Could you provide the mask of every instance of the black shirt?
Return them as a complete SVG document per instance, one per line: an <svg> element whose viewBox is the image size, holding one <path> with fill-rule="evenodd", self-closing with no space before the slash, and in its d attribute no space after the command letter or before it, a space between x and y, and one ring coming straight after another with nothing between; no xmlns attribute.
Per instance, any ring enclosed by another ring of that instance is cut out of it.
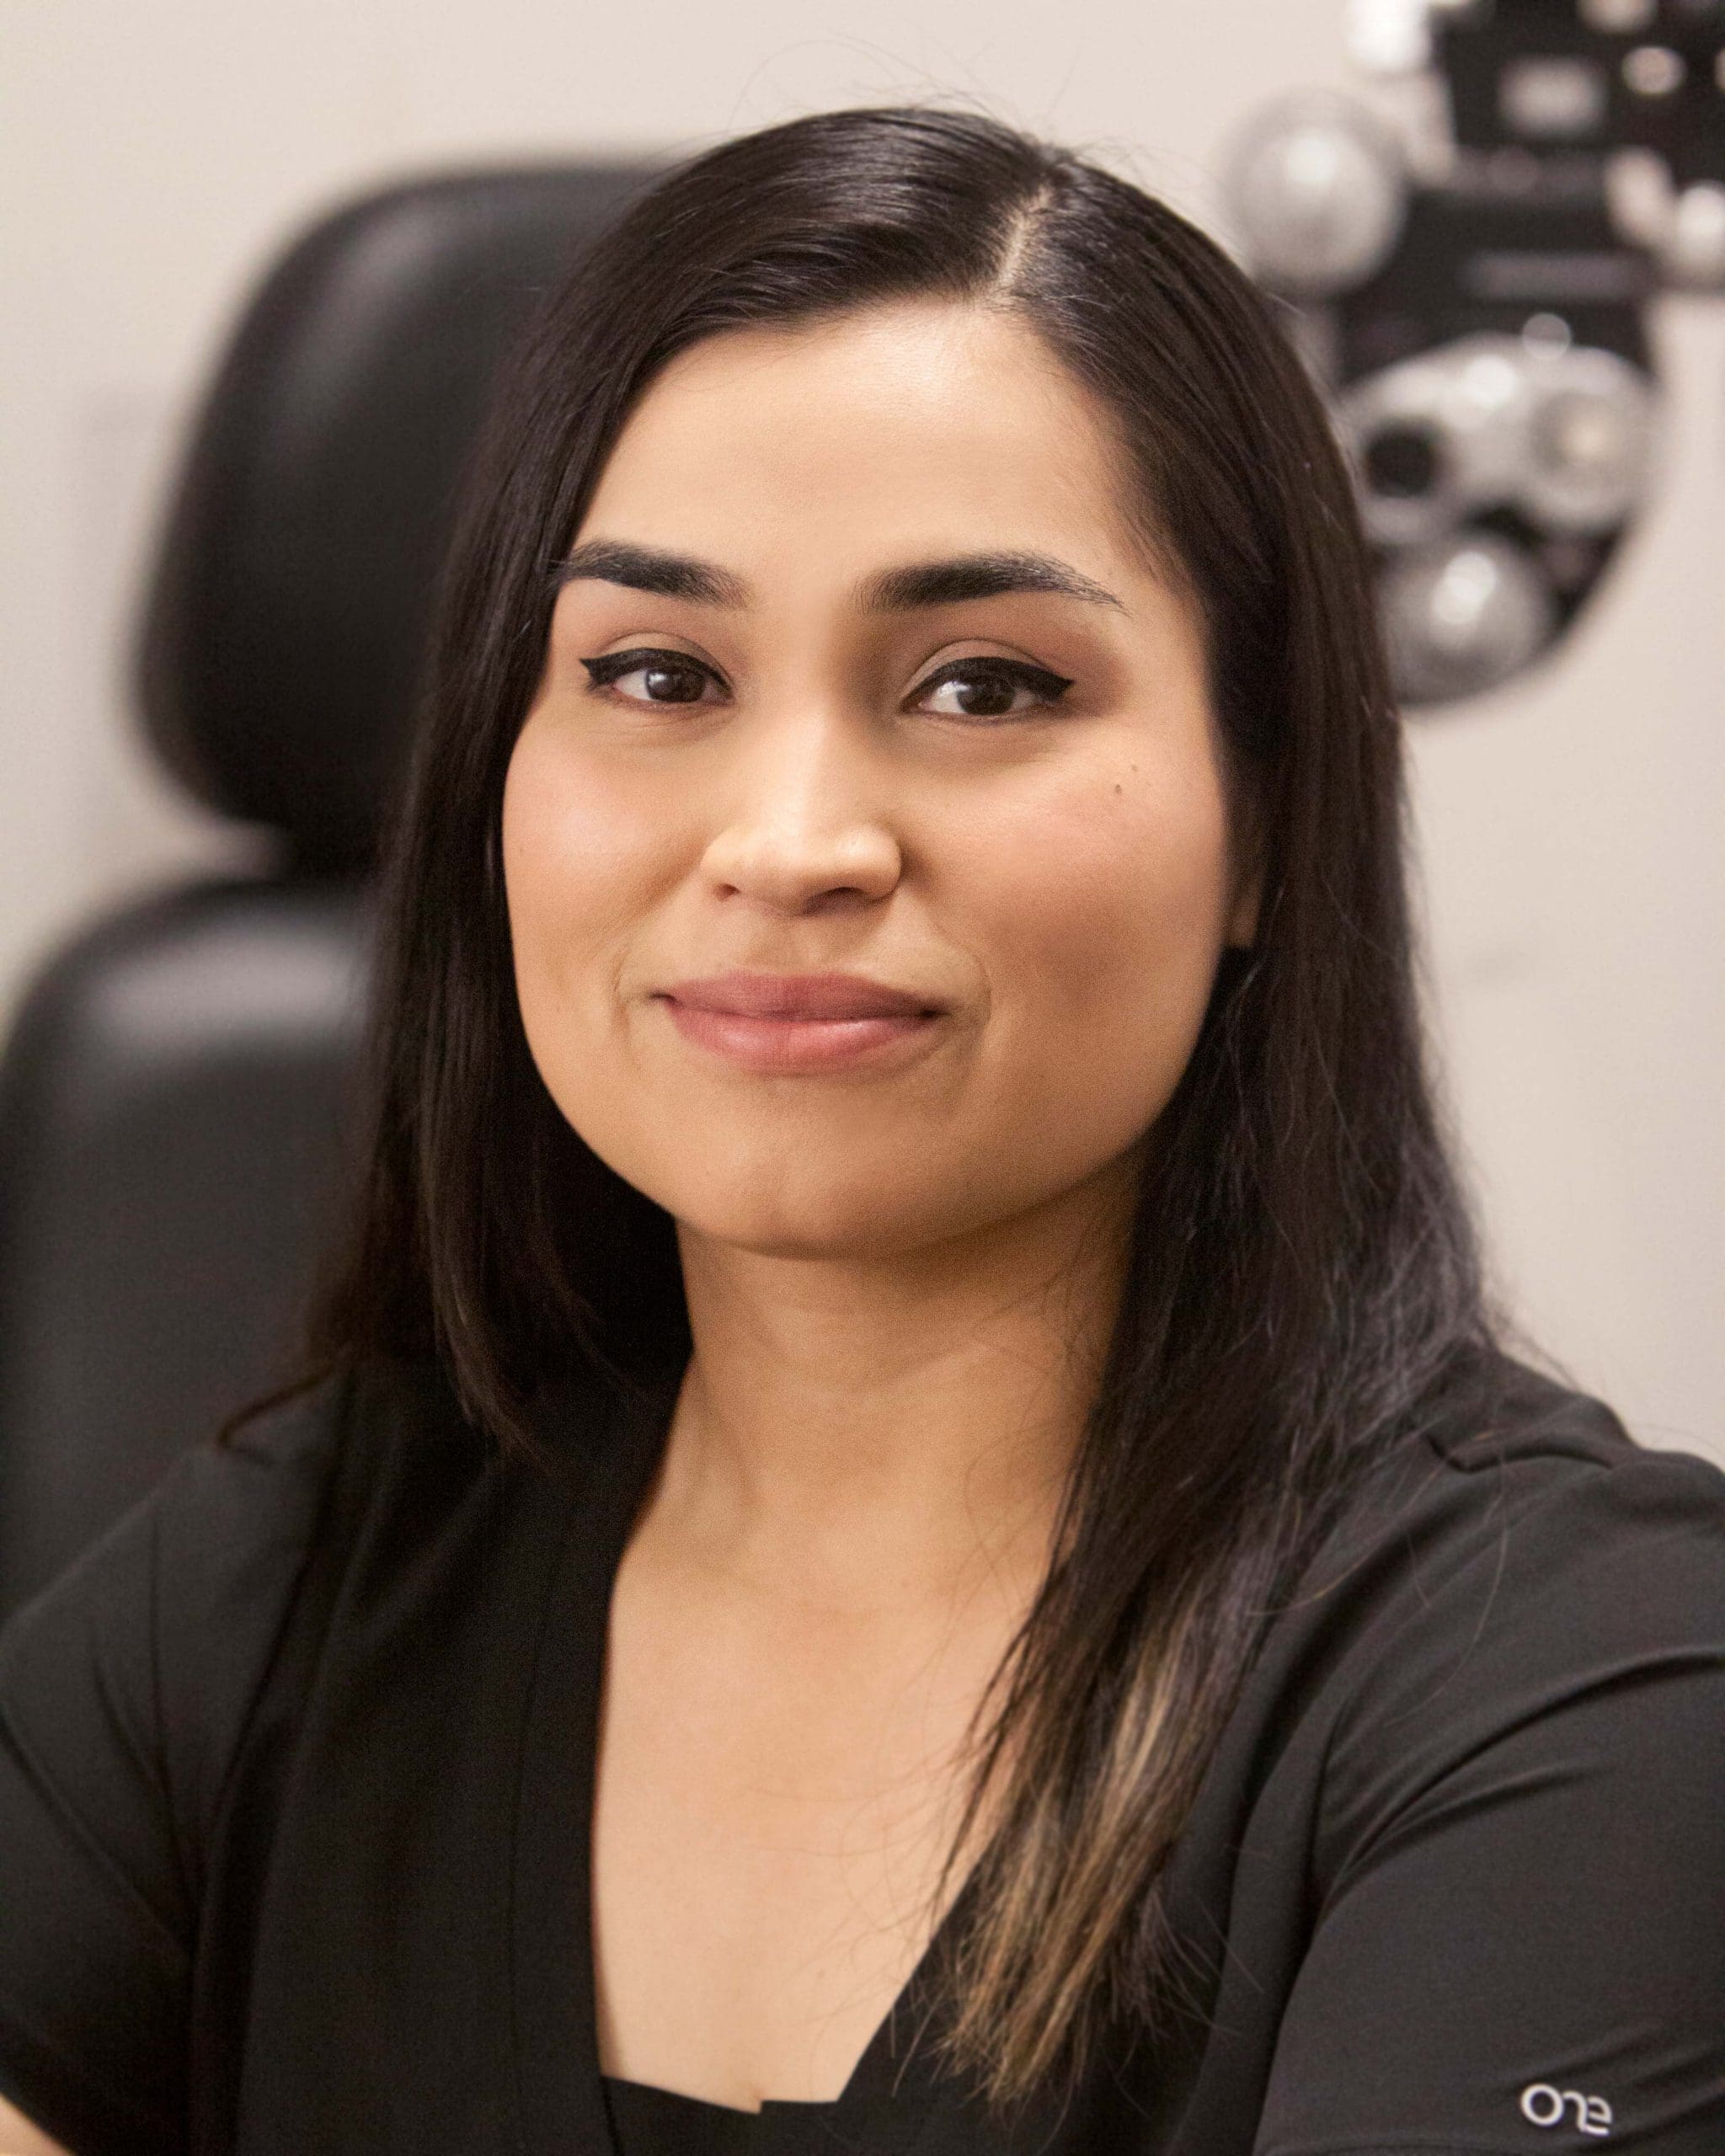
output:
<svg viewBox="0 0 1725 2156"><path fill-rule="evenodd" d="M781 2119L799 2131L790 2146L804 2150L835 2145L820 2138L838 2109L835 2103L774 2102L760 2112L748 2111L608 2075L603 2079L612 2131L620 2156L749 2156L766 2144L762 2137L779 2132Z"/></svg>
<svg viewBox="0 0 1725 2156"><path fill-rule="evenodd" d="M0 2091L78 2156L633 2156L642 2145L740 2148L790 2156L1529 2156L1599 2148L1681 2156L1725 2152L1725 1475L1697 1457L1638 1448L1604 1407L1517 1370L1514 1411L1490 1435L1409 1436L1374 1465L1302 1587L1276 1613L1169 1865L1167 1894L1191 2004L1162 2035L1124 2035L1064 2111L1044 2110L1006 2138L931 2064L916 2031L937 1937L834 2105L769 2105L757 2117L606 2084L596 2055L588 1893L595 1745L610 1582L668 1428L681 1369L665 1370L644 1407L623 1408L596 1381L547 1393L536 1411L559 1474L505 1457L464 1422L435 1370L376 1368L260 1418L232 1449L194 1447L144 1502L0 1631Z"/></svg>

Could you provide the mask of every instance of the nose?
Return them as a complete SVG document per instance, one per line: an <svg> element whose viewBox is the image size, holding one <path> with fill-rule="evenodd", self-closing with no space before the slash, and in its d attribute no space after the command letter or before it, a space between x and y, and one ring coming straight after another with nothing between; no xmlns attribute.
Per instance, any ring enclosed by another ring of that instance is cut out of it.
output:
<svg viewBox="0 0 1725 2156"><path fill-rule="evenodd" d="M702 857L704 873L716 889L746 896L775 910L798 913L840 894L876 900L891 893L902 873L902 853L893 828L881 764L862 744L861 719L835 709L810 709L805 702L798 712L762 726L746 746L734 734L737 755L714 785L715 826Z"/></svg>

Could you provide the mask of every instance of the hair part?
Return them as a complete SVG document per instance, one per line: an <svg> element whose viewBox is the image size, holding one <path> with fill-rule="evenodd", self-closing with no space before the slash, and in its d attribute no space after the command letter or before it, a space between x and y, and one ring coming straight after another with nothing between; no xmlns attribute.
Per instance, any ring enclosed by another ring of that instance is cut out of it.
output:
<svg viewBox="0 0 1725 2156"><path fill-rule="evenodd" d="M1182 1984L1161 1895L1162 1870L1265 1629L1363 1470L1413 1423L1460 1412L1489 1343L1471 1230L1442 1140L1424 1063L1403 872L1401 755L1350 484L1320 402L1265 299L1215 243L1162 203L1083 158L974 113L906 106L825 111L725 142L654 181L586 253L520 353L483 442L444 590L415 761L386 871L371 1047L372 1123L362 1188L309 1335L315 1374L377 1357L438 1360L472 1422L523 1456L538 1456L526 1402L542 1380L581 1363L624 1390L692 1345L672 1218L601 1163L560 1116L531 1062L515 1001L499 840L504 775L542 668L559 560L630 410L676 353L734 328L809 323L888 301L936 300L1010 312L1092 396L1121 443L1122 506L1199 607L1222 752L1235 792L1250 803L1263 894L1254 948L1226 953L1194 1053L1146 1152L1116 1322L1067 1485L1046 1579L972 1725L968 1801L934 1899L944 1904L960 1853L989 1816L943 1989L940 2055L1001 2106L1076 2077L1111 2022L1156 2026Z"/></svg>

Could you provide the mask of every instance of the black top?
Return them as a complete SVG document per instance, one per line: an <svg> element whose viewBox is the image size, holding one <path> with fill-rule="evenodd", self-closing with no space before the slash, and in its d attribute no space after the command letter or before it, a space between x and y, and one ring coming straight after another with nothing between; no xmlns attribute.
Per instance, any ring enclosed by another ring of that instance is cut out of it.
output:
<svg viewBox="0 0 1725 2156"><path fill-rule="evenodd" d="M772 2102L761 2113L741 2110L606 2074L603 2079L612 2129L619 2156L749 2156L763 2146L762 2135L776 2131L777 2120L783 2117L803 2127L803 2135L791 2144L800 2148L832 2145L809 2133L811 2124L831 2122L838 2107L833 2103Z"/></svg>
<svg viewBox="0 0 1725 2156"><path fill-rule="evenodd" d="M665 1370L644 1408L625 1412L596 1382L547 1393L537 1411L558 1474L505 1458L464 1423L435 1370L375 1369L274 1412L227 1451L206 1444L0 1634L0 2091L78 2156L606 2156L708 2146L781 2156L1541 2156L1588 2148L1702 2156L1725 2151L1725 1474L1695 1456L1639 1449L1604 1408L1525 1374L1490 1435L1408 1436L1376 1462L1300 1589L1278 1609L1170 1863L1167 1890L1191 2004L1160 2037L1125 2032L1063 2114L1044 2108L1007 2137L930 2061L918 2021L936 1952L966 1917L964 1892L835 2105L768 2104L758 2116L606 2082L595 2039L589 1895L592 1780L609 1585L668 1428L681 1370Z"/></svg>

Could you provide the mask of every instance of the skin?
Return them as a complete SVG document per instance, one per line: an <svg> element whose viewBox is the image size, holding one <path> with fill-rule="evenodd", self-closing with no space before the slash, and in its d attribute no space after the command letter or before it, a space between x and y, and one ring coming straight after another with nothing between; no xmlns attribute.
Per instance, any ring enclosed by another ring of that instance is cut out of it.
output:
<svg viewBox="0 0 1725 2156"><path fill-rule="evenodd" d="M50 2139L4 2099L0 2097L0 2156L71 2156L61 2144Z"/></svg>
<svg viewBox="0 0 1725 2156"><path fill-rule="evenodd" d="M1007 315L898 302L809 328L729 332L681 354L644 395L611 455L576 541L628 542L718 564L747 596L718 605L585 577L560 592L542 680L508 770L502 836L517 987L531 1051L558 1108L595 1152L675 1217L695 1347L659 1472L623 1556L612 1604L595 1795L594 1948L605 2070L748 2110L766 2097L835 2098L923 1949L939 1912L929 1900L955 1817L965 1723L1031 1601L1116 1306L1130 1203L1146 1137L1188 1061L1224 944L1251 941L1258 896L1231 830L1196 610L1128 529L1117 493L1124 463L1104 412ZM908 1054L819 1075L745 1071L683 1037L657 992L728 968L861 972L948 1006ZM1000 548L1055 557L1113 600L1024 590L887 612L859 609L855 587L880 570ZM1055 702L1037 686L927 680L953 659L1022 660L1071 680ZM581 659L644 645L696 662L692 675L637 670L596 690Z"/></svg>

